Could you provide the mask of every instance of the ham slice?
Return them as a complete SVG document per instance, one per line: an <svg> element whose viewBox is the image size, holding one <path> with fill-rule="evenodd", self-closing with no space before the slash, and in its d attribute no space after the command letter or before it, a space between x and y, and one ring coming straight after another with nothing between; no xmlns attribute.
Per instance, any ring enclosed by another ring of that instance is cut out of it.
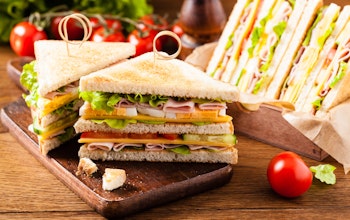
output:
<svg viewBox="0 0 350 220"><path fill-rule="evenodd" d="M192 152L194 150L207 149L215 151L222 151L227 149L225 147L211 146L194 145L193 145L188 145L188 146Z"/></svg>
<svg viewBox="0 0 350 220"><path fill-rule="evenodd" d="M148 151L160 151L164 149L165 149L165 144L146 144L145 150Z"/></svg>
<svg viewBox="0 0 350 220"><path fill-rule="evenodd" d="M64 95L72 93L72 94L77 93L78 93L78 84L74 82L75 83L72 83L68 85L64 86L63 91L53 91L45 95L45 98L52 100L55 98L55 97Z"/></svg>
<svg viewBox="0 0 350 220"><path fill-rule="evenodd" d="M143 144L139 144L127 143L116 143L115 145L114 143L113 150L114 151L118 152L120 151L126 147L130 147L139 148L143 147Z"/></svg>
<svg viewBox="0 0 350 220"><path fill-rule="evenodd" d="M125 98L123 98L117 103L117 107L128 108L135 107L135 104L131 102Z"/></svg>
<svg viewBox="0 0 350 220"><path fill-rule="evenodd" d="M112 151L118 152L122 150L127 147L129 147L140 148L144 146L143 144L123 143L102 142L94 142L96 143L91 143L87 144L87 149L91 151L98 150L109 151L114 150ZM161 151L165 149L171 149L182 146L184 145L179 144L159 144L147 143L149 144L145 144L145 151ZM207 149L215 151L222 151L226 149L225 147L212 146L194 145L187 145L191 151L203 149Z"/></svg>
<svg viewBox="0 0 350 220"><path fill-rule="evenodd" d="M203 103L198 105L198 108L201 110L216 110L227 109L226 103L216 102L210 102L208 103Z"/></svg>
<svg viewBox="0 0 350 220"><path fill-rule="evenodd" d="M87 149L92 151L94 150L98 150L111 151L113 147L114 143L110 142L96 142L94 143L90 143L87 145Z"/></svg>
<svg viewBox="0 0 350 220"><path fill-rule="evenodd" d="M164 104L163 111L165 112L182 113L190 113L194 112L195 107L195 103L192 101L183 101L179 102L172 99L168 99L168 101Z"/></svg>
<svg viewBox="0 0 350 220"><path fill-rule="evenodd" d="M336 76L339 70L341 61L342 62L345 62L350 59L350 42L345 45L344 49L340 51L339 56L335 62L332 68L332 72L329 78L326 83L325 83L323 88L320 92L320 96L322 97L326 96L328 92L330 89L330 84Z"/></svg>

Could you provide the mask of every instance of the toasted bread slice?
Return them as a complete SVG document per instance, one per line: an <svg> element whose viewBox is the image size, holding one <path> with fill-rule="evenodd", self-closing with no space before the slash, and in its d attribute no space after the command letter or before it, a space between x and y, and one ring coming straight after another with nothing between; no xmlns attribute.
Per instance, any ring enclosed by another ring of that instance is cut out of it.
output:
<svg viewBox="0 0 350 220"><path fill-rule="evenodd" d="M111 132L138 133L136 134L151 133L170 133L183 134L187 133L200 134L233 134L234 130L232 122L220 123L215 123L199 126L193 124L187 123L182 124L180 123L151 124L140 123L132 124L128 124L125 128L121 129L114 129L110 127L105 123L101 124L94 123L93 121L80 118L77 121L74 126L76 132L79 133L92 131Z"/></svg>
<svg viewBox="0 0 350 220"><path fill-rule="evenodd" d="M230 102L238 100L239 93L237 88L227 83L216 80L207 75L203 72L195 67L178 59L166 60L156 59L154 53L150 52L129 60L98 71L86 76L82 77L80 81L80 91L96 91L126 94L143 94L160 95L174 97L199 98L206 99L221 100Z"/></svg>
<svg viewBox="0 0 350 220"><path fill-rule="evenodd" d="M130 57L135 54L135 46L129 43L105 42L100 42L100 43L88 41L81 43L76 42L73 44L58 40L41 40L35 42L35 53L37 62L35 67L38 74L38 79L39 85L38 92L41 96L45 96L48 93L56 90L65 85L79 80L83 76Z"/></svg>
<svg viewBox="0 0 350 220"><path fill-rule="evenodd" d="M219 163L236 164L238 160L238 152L236 148L228 148L227 150L214 152L212 151L208 152L208 150L195 150L188 154L180 154L165 150L161 151L145 151L133 149L125 149L122 151L117 152L115 151L93 150L91 151L87 149L86 145L82 145L78 153L79 157L86 157L95 160L112 161L116 160L121 161L138 161L161 162L185 162L208 163Z"/></svg>

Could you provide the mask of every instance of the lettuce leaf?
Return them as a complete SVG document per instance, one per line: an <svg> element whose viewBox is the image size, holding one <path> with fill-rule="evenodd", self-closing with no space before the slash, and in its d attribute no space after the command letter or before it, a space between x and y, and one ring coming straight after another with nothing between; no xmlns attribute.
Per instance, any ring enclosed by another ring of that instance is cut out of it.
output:
<svg viewBox="0 0 350 220"><path fill-rule="evenodd" d="M62 143L66 142L71 139L73 139L71 138L75 135L75 131L73 127L69 127L65 129L65 133L61 134L58 136L57 137L60 141Z"/></svg>
<svg viewBox="0 0 350 220"><path fill-rule="evenodd" d="M178 154L186 155L191 154L191 150L186 146L178 146L180 147L172 148L168 149L168 150Z"/></svg>
<svg viewBox="0 0 350 220"><path fill-rule="evenodd" d="M228 38L228 40L225 46L225 50L229 50L227 49L231 48L232 44L233 46L233 41L234 33L232 33Z"/></svg>
<svg viewBox="0 0 350 220"><path fill-rule="evenodd" d="M64 113L65 112L72 112L73 110L73 108L75 105L79 100L77 99L75 100L74 100L71 102L57 109L52 112L54 114L60 115Z"/></svg>
<svg viewBox="0 0 350 220"><path fill-rule="evenodd" d="M296 0L288 0L288 1L291 5L294 10L295 2Z"/></svg>
<svg viewBox="0 0 350 220"><path fill-rule="evenodd" d="M310 43L312 33L317 24L319 23L322 18L323 14L325 8L323 7L322 6L321 10L318 11L317 16L312 25L309 29L303 42L302 45L305 46L309 45L309 41Z"/></svg>
<svg viewBox="0 0 350 220"><path fill-rule="evenodd" d="M148 124L164 124L167 122L163 121L158 121L144 120L138 120L138 122Z"/></svg>
<svg viewBox="0 0 350 220"><path fill-rule="evenodd" d="M79 97L88 102L91 104L92 109L104 110L107 112L112 112L114 109L115 108L108 105L114 102L113 101L109 102L109 98L111 98L112 94L108 93L100 92L80 92L79 95ZM112 97L113 100L116 97Z"/></svg>
<svg viewBox="0 0 350 220"><path fill-rule="evenodd" d="M321 106L324 98L320 98L316 99L316 100L312 102L312 104L315 108L316 110L320 109Z"/></svg>
<svg viewBox="0 0 350 220"><path fill-rule="evenodd" d="M102 92L94 91L96 92L86 91L80 91L79 96L81 98L85 101L90 102L92 109L104 110L109 113L113 111L116 105L120 100L124 98L133 103L148 103L151 107L156 107L167 102L171 97L168 97L160 95L153 95L131 94L118 94ZM215 101L220 102L226 102L219 99L214 100L202 99L190 99L182 97L172 97L174 100L179 101L191 100L196 103L206 103Z"/></svg>
<svg viewBox="0 0 350 220"><path fill-rule="evenodd" d="M335 22L333 22L327 30L326 33L318 38L318 45L321 47L319 48L323 48L325 42L331 34L333 31L335 27Z"/></svg>
<svg viewBox="0 0 350 220"><path fill-rule="evenodd" d="M29 94L23 94L23 97L27 105L27 106L31 107L31 106L35 107L37 106L37 102L39 98L38 89L37 72L35 72L34 67L36 62L35 60L31 62L24 65L23 68L22 73L20 77L20 81L21 85L29 91Z"/></svg>
<svg viewBox="0 0 350 220"><path fill-rule="evenodd" d="M273 8L271 8L268 14L262 19L261 20L259 24L261 25L259 26L254 28L252 32L251 45L250 49L249 47L248 50L249 56L252 57L253 55L254 50L256 46L260 40L265 30L266 24L268 22L272 15L272 12Z"/></svg>
<svg viewBox="0 0 350 220"><path fill-rule="evenodd" d="M329 87L331 88L335 88L333 87L345 76L347 69L347 63L343 61L339 63L341 64L340 65L338 71L336 75L330 83Z"/></svg>
<svg viewBox="0 0 350 220"><path fill-rule="evenodd" d="M334 173L335 167L329 164L322 164L324 165L312 166L311 165L310 169L314 174L315 172L315 177L321 181L321 182L325 182L327 184L332 184L332 185L336 183L336 177Z"/></svg>
<svg viewBox="0 0 350 220"><path fill-rule="evenodd" d="M137 123L137 120L121 119L94 119L90 120L96 123L99 124L105 123L112 128L118 129L122 129L126 127L129 124L133 123Z"/></svg>

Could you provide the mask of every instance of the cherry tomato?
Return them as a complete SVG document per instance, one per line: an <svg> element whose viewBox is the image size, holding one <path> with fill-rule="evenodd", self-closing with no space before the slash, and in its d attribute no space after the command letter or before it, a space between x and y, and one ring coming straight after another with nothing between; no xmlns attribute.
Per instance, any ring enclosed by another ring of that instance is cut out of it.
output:
<svg viewBox="0 0 350 220"><path fill-rule="evenodd" d="M11 30L10 37L10 45L12 49L17 55L22 56L30 56L34 57L35 56L34 51L34 42L38 40L41 40L48 39L47 35L43 30L39 30L35 25L26 21L23 21L14 26L15 27Z"/></svg>
<svg viewBox="0 0 350 220"><path fill-rule="evenodd" d="M78 20L72 18L67 21L67 25L68 39L71 40L79 40L83 39L84 35L84 30L82 26ZM59 33L58 27L59 25L59 23L63 17L59 16L54 18L53 18L51 22L51 32L54 38L60 40L62 39Z"/></svg>
<svg viewBox="0 0 350 220"><path fill-rule="evenodd" d="M307 191L310 187L312 183L313 177L312 173L309 168L301 158L296 154L292 152L283 152L276 155L270 162L267 169L267 174L268 180L273 190L284 197L291 198L297 197L301 195Z"/></svg>
<svg viewBox="0 0 350 220"><path fill-rule="evenodd" d="M90 39L90 40L96 42L125 42L125 37L121 31L116 30L112 30L108 29L107 31L104 27L100 27L93 31L91 38Z"/></svg>
<svg viewBox="0 0 350 220"><path fill-rule="evenodd" d="M105 19L105 21L107 25L108 28L111 29L118 31L122 31L123 27L121 22L119 20L113 19ZM93 31L94 31L103 26L100 22L98 18L94 17L92 17L89 19L92 26Z"/></svg>
<svg viewBox="0 0 350 220"><path fill-rule="evenodd" d="M135 56L138 56L147 52L149 52L153 51L153 41L155 37L158 32L153 30L141 33L137 30L135 28L128 36L127 41L132 44L135 45L136 49L136 53ZM156 41L156 48L160 51L162 46L161 42L162 41ZM146 36L140 36L144 34Z"/></svg>
<svg viewBox="0 0 350 220"><path fill-rule="evenodd" d="M168 24L167 20L163 17L159 15L155 14L150 14L142 16L139 20L141 22L139 25L139 29L144 30L148 29L146 30L152 29L146 24L154 26L159 30L156 31L164 30L168 29Z"/></svg>

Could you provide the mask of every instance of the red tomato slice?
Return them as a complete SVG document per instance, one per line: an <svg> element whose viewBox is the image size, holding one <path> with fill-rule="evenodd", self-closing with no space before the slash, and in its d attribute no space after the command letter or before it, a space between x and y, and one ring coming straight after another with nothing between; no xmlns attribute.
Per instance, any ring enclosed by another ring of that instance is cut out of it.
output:
<svg viewBox="0 0 350 220"><path fill-rule="evenodd" d="M104 132L84 132L81 134L81 138L85 138L102 139L112 139L121 138L140 139L156 139L158 138L158 134L148 133L144 134L128 133L122 133Z"/></svg>
<svg viewBox="0 0 350 220"><path fill-rule="evenodd" d="M161 134L161 136L169 140L174 140L178 138L179 136L180 135L173 133L175 134L169 134L171 133L167 134Z"/></svg>
<svg viewBox="0 0 350 220"><path fill-rule="evenodd" d="M81 138L93 138L100 139L104 138L108 139L115 138L127 138L128 136L128 134L126 133L122 133L104 132L84 132L81 134Z"/></svg>

